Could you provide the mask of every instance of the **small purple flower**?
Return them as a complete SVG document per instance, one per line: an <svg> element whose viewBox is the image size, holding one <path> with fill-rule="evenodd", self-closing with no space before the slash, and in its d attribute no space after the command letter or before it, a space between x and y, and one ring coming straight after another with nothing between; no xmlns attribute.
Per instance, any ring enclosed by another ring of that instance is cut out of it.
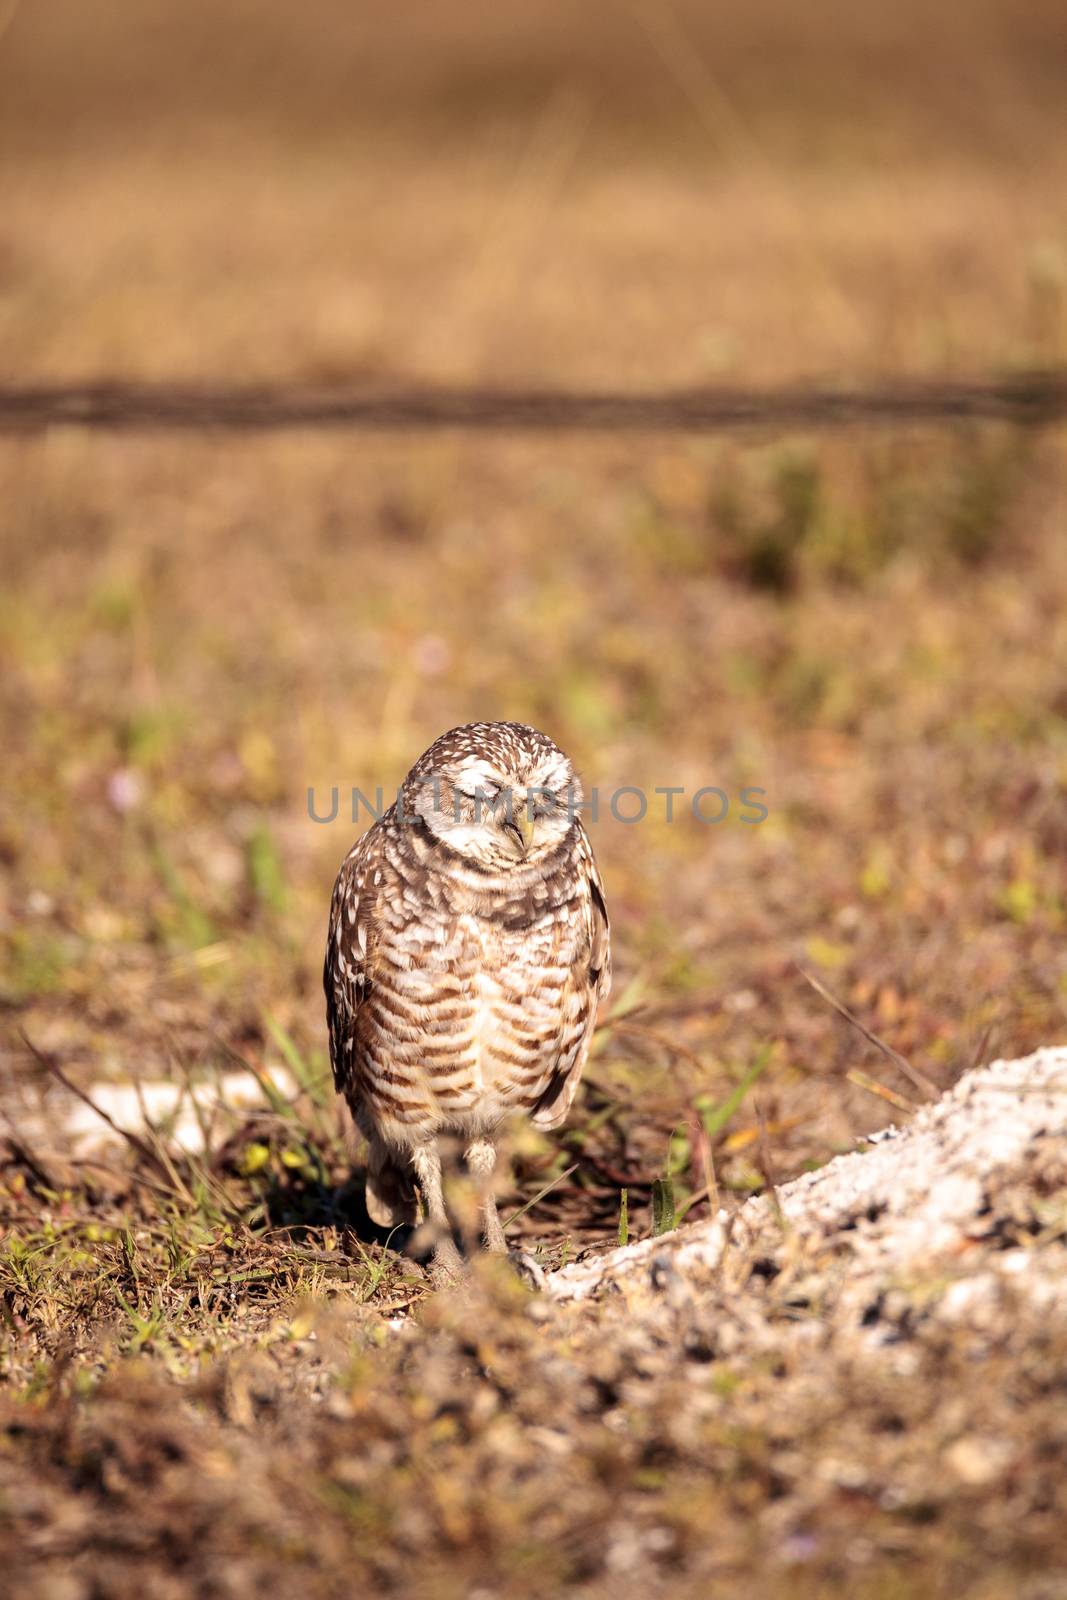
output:
<svg viewBox="0 0 1067 1600"><path fill-rule="evenodd" d="M144 796L144 784L140 775L129 768L120 768L113 772L108 779L106 790L108 800L115 811L121 815L125 815L139 805Z"/></svg>

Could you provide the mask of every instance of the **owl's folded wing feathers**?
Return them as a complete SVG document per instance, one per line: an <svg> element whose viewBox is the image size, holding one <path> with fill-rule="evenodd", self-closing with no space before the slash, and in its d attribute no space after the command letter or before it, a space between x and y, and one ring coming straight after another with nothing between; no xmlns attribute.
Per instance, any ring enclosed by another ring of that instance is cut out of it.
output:
<svg viewBox="0 0 1067 1600"><path fill-rule="evenodd" d="M371 989L376 943L376 922L382 874L380 868L381 835L372 827L357 842L339 870L332 899L323 979L326 998L330 1053L335 1087L344 1094L368 1141L365 1200L369 1216L377 1225L391 1229L416 1222L416 1206L410 1171L379 1137L372 1123L365 1123L359 1114L357 1059L359 1012Z"/></svg>
<svg viewBox="0 0 1067 1600"><path fill-rule="evenodd" d="M359 839L339 869L332 898L323 979L326 999L330 1054L335 1086L339 1092L347 1092L353 1085L357 1016L369 990L374 944L374 920L377 898L375 863L378 844L373 827Z"/></svg>
<svg viewBox="0 0 1067 1600"><path fill-rule="evenodd" d="M584 1032L579 1048L569 1064L553 1072L531 1114L531 1120L539 1129L550 1130L560 1125L567 1117L577 1089L595 1027L598 1002L609 996L611 984L610 928L603 889L593 853L583 826L579 825L578 864L586 879L589 892L584 904L588 945L588 958L576 963L571 982L583 1016Z"/></svg>

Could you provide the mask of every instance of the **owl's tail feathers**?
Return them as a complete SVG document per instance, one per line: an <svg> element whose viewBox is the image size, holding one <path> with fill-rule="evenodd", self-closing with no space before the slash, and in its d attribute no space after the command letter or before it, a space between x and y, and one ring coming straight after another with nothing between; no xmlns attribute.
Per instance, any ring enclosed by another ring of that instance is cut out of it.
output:
<svg viewBox="0 0 1067 1600"><path fill-rule="evenodd" d="M532 1109L531 1120L534 1126L541 1130L552 1130L561 1125L568 1113L580 1080L583 1058L572 1064L568 1069L554 1071L539 1099Z"/></svg>
<svg viewBox="0 0 1067 1600"><path fill-rule="evenodd" d="M369 1139L369 1149L365 1196L367 1211L372 1221L380 1227L389 1228L415 1225L417 1221L417 1210L413 1176L408 1161L374 1136Z"/></svg>

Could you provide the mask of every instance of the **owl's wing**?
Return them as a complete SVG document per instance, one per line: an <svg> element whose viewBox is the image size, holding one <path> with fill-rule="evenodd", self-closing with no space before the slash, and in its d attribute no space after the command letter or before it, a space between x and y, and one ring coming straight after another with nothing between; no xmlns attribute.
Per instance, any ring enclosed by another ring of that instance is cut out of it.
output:
<svg viewBox="0 0 1067 1600"><path fill-rule="evenodd" d="M331 1062L336 1090L346 1092L353 1087L357 1018L369 988L374 949L375 914L381 878L377 866L381 838L373 827L358 840L339 870L332 897L323 978L326 1002Z"/></svg>
<svg viewBox="0 0 1067 1600"><path fill-rule="evenodd" d="M336 1089L345 1095L368 1140L365 1198L369 1215L376 1224L389 1228L416 1222L416 1209L410 1171L396 1161L394 1154L378 1136L373 1124L364 1125L359 1115L357 1062L359 1013L371 988L376 946L377 910L382 888L381 852L382 834L376 826L368 830L354 846L339 871L332 898L323 978L326 1002L331 1062Z"/></svg>
<svg viewBox="0 0 1067 1600"><path fill-rule="evenodd" d="M610 994L612 977L610 942L610 928L603 888L596 862L590 846L588 852L588 865L592 907L589 979L598 1001L607 999Z"/></svg>
<svg viewBox="0 0 1067 1600"><path fill-rule="evenodd" d="M586 881L588 894L583 901L584 935L581 959L576 963L571 979L571 998L576 1007L575 1028L580 1036L577 1050L564 1065L553 1072L531 1114L533 1125L548 1130L557 1127L565 1120L576 1093L595 1027L598 1001L608 997L611 986L610 927L601 879L585 829L578 823L578 869Z"/></svg>

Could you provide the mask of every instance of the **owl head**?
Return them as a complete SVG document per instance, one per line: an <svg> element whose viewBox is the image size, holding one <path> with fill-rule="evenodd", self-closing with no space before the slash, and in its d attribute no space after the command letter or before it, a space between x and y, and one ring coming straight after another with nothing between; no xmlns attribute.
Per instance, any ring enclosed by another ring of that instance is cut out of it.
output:
<svg viewBox="0 0 1067 1600"><path fill-rule="evenodd" d="M414 765L401 788L401 808L406 819L419 818L433 838L477 865L494 872L534 864L557 848L575 825L583 796L580 782L567 756L549 737L532 727L511 722L465 724L440 736Z"/></svg>

